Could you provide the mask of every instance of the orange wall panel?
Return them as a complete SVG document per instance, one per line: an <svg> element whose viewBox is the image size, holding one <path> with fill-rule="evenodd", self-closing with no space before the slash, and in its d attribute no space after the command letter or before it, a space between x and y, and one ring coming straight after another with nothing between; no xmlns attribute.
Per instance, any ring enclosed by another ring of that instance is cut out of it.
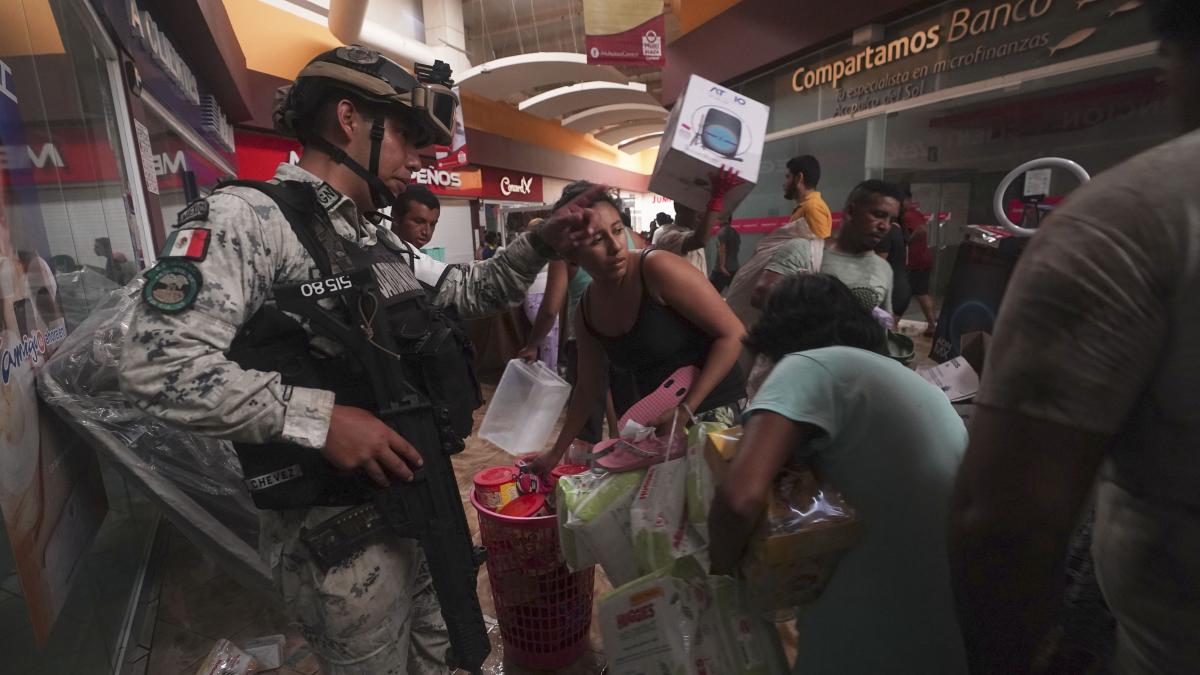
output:
<svg viewBox="0 0 1200 675"><path fill-rule="evenodd" d="M681 34L685 34L697 28L737 4L742 0L672 0L670 4L674 13L679 17Z"/></svg>
<svg viewBox="0 0 1200 675"><path fill-rule="evenodd" d="M30 56L46 54L63 54L65 50L52 12L47 0L0 0L0 56Z"/></svg>
<svg viewBox="0 0 1200 675"><path fill-rule="evenodd" d="M257 0L222 0L246 58L247 68L289 80L293 78L314 55L341 45L327 28Z"/></svg>

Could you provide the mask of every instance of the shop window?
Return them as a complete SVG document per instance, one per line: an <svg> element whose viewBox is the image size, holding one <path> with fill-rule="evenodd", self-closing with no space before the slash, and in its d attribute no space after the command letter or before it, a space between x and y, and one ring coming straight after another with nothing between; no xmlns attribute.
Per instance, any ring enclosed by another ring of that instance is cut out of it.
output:
<svg viewBox="0 0 1200 675"><path fill-rule="evenodd" d="M189 202L209 190L221 179L234 176L236 172L223 161L219 162L206 150L200 149L200 145L190 141L183 125L173 120L167 112L159 110L159 106L150 106L147 122L155 174L157 178L160 206L163 216L163 222L169 227L176 222L178 212L185 208Z"/></svg>
<svg viewBox="0 0 1200 675"><path fill-rule="evenodd" d="M147 541L158 519L154 508L128 490L120 476L98 461L92 449L38 401L34 384L38 368L111 292L135 277L146 264L145 214L138 215L133 204L141 186L131 181L121 129L127 109L112 76L115 53L82 0L18 0L0 3L0 258L0 488L5 527L0 534L0 632L5 673L112 673Z"/></svg>

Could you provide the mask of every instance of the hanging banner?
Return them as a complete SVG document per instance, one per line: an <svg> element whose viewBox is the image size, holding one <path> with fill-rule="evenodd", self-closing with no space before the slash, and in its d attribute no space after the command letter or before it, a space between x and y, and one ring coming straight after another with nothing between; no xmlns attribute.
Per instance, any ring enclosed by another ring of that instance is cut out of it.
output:
<svg viewBox="0 0 1200 675"><path fill-rule="evenodd" d="M587 63L593 64L647 66L661 68L665 65L665 23L662 0L583 0L583 7Z"/></svg>
<svg viewBox="0 0 1200 675"><path fill-rule="evenodd" d="M71 283L71 273L56 274L49 263L49 241L40 215L36 178L13 81L22 75L0 60L0 234L0 507L37 643L44 645L79 571L78 563L87 551L108 510L95 453L39 400L35 384L37 372L67 336L67 323L60 299L60 288Z"/></svg>

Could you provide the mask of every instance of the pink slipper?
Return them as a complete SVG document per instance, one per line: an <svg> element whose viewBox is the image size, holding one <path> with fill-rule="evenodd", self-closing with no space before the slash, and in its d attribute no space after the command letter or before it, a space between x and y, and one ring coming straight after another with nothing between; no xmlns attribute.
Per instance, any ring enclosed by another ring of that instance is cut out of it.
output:
<svg viewBox="0 0 1200 675"><path fill-rule="evenodd" d="M633 442L622 439L615 439L610 451L595 460L594 465L614 473L632 471L678 458L685 454L687 442L686 434L681 430L675 435L673 443L670 437L652 436L642 441Z"/></svg>
<svg viewBox="0 0 1200 675"><path fill-rule="evenodd" d="M606 440L596 444L591 455L591 464L615 472L631 471L663 460L668 444L666 438L652 436L644 440L633 442L619 438ZM624 429L628 420L647 426L661 415L682 403L700 370L694 366L685 366L674 372L656 390L633 405L619 420L618 428ZM681 455L687 444L677 439L670 451L671 458Z"/></svg>

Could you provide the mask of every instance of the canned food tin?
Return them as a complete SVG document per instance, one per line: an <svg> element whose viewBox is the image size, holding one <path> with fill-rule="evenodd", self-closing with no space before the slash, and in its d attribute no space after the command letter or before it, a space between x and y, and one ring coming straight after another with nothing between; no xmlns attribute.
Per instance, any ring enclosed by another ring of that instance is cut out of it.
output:
<svg viewBox="0 0 1200 675"><path fill-rule="evenodd" d="M498 511L519 496L516 479L516 471L513 466L490 467L480 471L474 476L473 480L478 501L491 510Z"/></svg>

